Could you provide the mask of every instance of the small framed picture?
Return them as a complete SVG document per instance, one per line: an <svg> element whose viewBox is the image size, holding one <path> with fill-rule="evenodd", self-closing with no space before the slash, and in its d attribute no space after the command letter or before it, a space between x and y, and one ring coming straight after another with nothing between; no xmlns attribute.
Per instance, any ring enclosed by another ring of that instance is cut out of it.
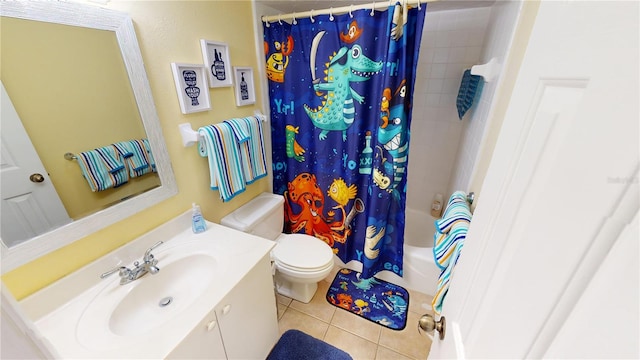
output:
<svg viewBox="0 0 640 360"><path fill-rule="evenodd" d="M248 67L233 67L234 74L235 80L235 86L236 106L243 106L253 104L255 103L255 90L253 78L253 72L252 68Z"/></svg>
<svg viewBox="0 0 640 360"><path fill-rule="evenodd" d="M195 64L171 63L176 89L182 113L185 114L209 110L211 109L206 71L204 65Z"/></svg>
<svg viewBox="0 0 640 360"><path fill-rule="evenodd" d="M200 39L204 62L208 75L209 85L211 88L220 87L227 87L232 85L231 65L228 46L226 43Z"/></svg>

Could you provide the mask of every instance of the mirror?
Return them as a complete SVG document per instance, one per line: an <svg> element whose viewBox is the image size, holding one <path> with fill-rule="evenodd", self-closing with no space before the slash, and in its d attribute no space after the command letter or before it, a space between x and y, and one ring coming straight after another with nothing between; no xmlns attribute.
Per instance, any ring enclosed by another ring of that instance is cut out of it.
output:
<svg viewBox="0 0 640 360"><path fill-rule="evenodd" d="M3 2L0 7L0 15L11 20L20 19L76 27L84 32L96 30L108 36L115 36L112 41L115 52L122 58L117 60L126 71L123 77L126 88L118 92L129 101L134 111L133 116L117 116L131 118L132 132L127 132L122 141L141 136L147 138L154 158L160 185L154 175L149 174L144 176L151 179L147 185L123 196L117 195L117 201L107 200L108 206L100 206L100 211L90 210L84 212L89 214L61 227L12 246L7 246L8 241L2 241L2 274L45 254L75 241L105 227L132 215L177 193L177 188L158 118L132 22L128 15L117 11L82 4L62 2L24 2ZM53 155L68 168L72 167L79 175L79 165L63 159L63 154L55 150ZM67 151L78 152L93 149L85 144L75 144ZM31 81L29 85L35 87L47 87L47 82L35 83ZM80 59L73 64L79 68L83 63ZM87 80L99 86L101 81ZM95 144L93 147L108 145L108 144ZM41 61L47 59L44 52ZM97 109L102 113L109 109ZM58 82L62 80L53 80L51 84ZM46 168L50 174L55 172ZM141 134L136 137L130 134ZM7 90L11 97L11 90ZM83 186L88 187L86 181Z"/></svg>

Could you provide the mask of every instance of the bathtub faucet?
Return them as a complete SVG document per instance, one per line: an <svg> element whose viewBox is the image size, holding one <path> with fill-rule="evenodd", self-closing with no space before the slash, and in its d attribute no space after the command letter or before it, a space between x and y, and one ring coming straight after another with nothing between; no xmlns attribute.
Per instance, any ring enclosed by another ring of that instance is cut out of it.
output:
<svg viewBox="0 0 640 360"><path fill-rule="evenodd" d="M119 273L120 279L120 285L124 285L140 278L148 273L157 274L160 269L156 266L158 261L150 252L164 242L160 241L145 251L145 253L142 259L142 265L139 261L135 261L133 270L123 266L121 266L110 270L100 275L101 278L105 278L117 272Z"/></svg>

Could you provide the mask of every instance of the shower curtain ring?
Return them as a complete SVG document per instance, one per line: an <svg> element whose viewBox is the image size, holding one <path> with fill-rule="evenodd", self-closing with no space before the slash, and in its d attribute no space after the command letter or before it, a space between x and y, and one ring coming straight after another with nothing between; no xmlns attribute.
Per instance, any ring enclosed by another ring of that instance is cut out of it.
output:
<svg viewBox="0 0 640 360"><path fill-rule="evenodd" d="M418 8L418 10L421 10L421 2L422 1L418 0L417 4Z"/></svg>
<svg viewBox="0 0 640 360"><path fill-rule="evenodd" d="M264 21L266 27L268 28L270 27L270 23L266 20L264 16L263 17L262 15L261 20Z"/></svg>
<svg viewBox="0 0 640 360"><path fill-rule="evenodd" d="M313 13L314 11L312 8L310 11L310 19L313 24L315 21L313 17Z"/></svg>
<svg viewBox="0 0 640 360"><path fill-rule="evenodd" d="M349 15L352 19L353 17L352 11L353 7L353 4L351 4L350 7L349 11Z"/></svg>
<svg viewBox="0 0 640 360"><path fill-rule="evenodd" d="M370 16L374 16L375 14L376 3L377 2L373 1L372 10L371 8Z"/></svg>
<svg viewBox="0 0 640 360"><path fill-rule="evenodd" d="M331 6L330 9L330 15L329 19L330 21L334 21L333 10Z"/></svg>
<svg viewBox="0 0 640 360"><path fill-rule="evenodd" d="M281 16L283 14L279 14L278 17L278 21L280 25L282 25Z"/></svg>
<svg viewBox="0 0 640 360"><path fill-rule="evenodd" d="M296 13L294 11L293 16L292 24L296 25L297 23L296 17Z"/></svg>

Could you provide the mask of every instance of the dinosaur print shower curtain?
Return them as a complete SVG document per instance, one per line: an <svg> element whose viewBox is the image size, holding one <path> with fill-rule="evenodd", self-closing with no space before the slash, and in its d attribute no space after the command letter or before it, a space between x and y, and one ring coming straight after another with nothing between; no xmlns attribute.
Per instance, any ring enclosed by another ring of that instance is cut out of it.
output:
<svg viewBox="0 0 640 360"><path fill-rule="evenodd" d="M271 112L274 192L285 196L285 232L310 234L326 242L345 263L355 259L363 264L362 278L368 279L381 270L389 270L402 276L402 268L409 134L413 87L426 6L410 8L398 3L384 11L359 10L339 15L327 15L296 19L295 23L275 22L264 26L264 42Z"/></svg>

